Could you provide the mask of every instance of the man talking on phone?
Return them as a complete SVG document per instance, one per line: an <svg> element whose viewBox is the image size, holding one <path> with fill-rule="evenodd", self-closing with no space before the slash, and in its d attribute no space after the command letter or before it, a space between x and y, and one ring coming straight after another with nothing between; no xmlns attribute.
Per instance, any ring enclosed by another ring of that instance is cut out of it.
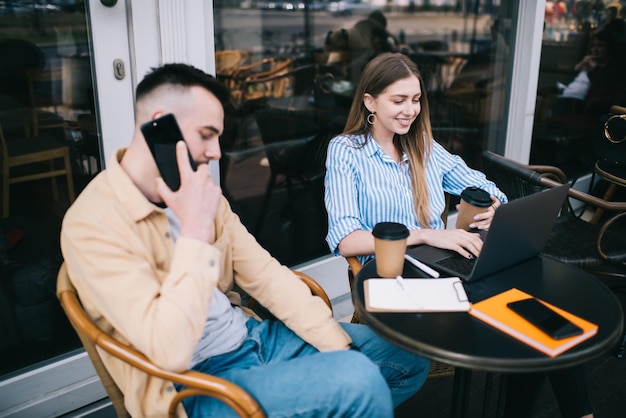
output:
<svg viewBox="0 0 626 418"><path fill-rule="evenodd" d="M228 379L248 391L270 417L393 417L393 408L416 392L422 385L429 370L429 361L392 346L364 325L337 323L322 299L311 295L308 287L260 246L235 215L210 174L208 162L220 159L219 137L223 130L224 106L229 101L229 91L206 73L185 64L168 64L149 72L136 88L135 129L129 146L116 152L103 172L90 182L64 216L60 243L68 272L89 315L103 328L140 351L160 367L173 371L196 370ZM151 377L102 352L105 365L125 395L126 408L133 417L165 416L175 389L171 382ZM169 114L174 115L184 139L177 142L171 152L175 152L181 186L174 192L164 182L140 127ZM226 417L234 414L225 404L208 397L198 396L187 399L178 414L193 417ZM264 306L280 320L259 322L245 315L232 289L235 283Z"/></svg>

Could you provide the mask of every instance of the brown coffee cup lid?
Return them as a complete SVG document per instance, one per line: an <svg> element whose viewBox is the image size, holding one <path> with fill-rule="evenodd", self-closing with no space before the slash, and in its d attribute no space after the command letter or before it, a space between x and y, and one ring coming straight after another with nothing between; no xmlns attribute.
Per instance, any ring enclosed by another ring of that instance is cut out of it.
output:
<svg viewBox="0 0 626 418"><path fill-rule="evenodd" d="M492 203L492 201L489 193L479 188L475 187L468 187L462 192L460 197L468 203L474 206L481 207L489 207Z"/></svg>
<svg viewBox="0 0 626 418"><path fill-rule="evenodd" d="M374 236L379 239L392 240L398 240L406 238L409 236L409 232L406 226L402 224L393 222L381 222L376 224L372 232Z"/></svg>

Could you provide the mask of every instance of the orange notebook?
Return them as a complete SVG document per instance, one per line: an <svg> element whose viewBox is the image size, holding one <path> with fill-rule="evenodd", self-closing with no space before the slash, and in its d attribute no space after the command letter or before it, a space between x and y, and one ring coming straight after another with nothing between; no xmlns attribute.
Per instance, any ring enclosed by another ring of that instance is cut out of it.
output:
<svg viewBox="0 0 626 418"><path fill-rule="evenodd" d="M544 333L529 322L507 307L507 303L533 297L517 288L513 288L472 305L469 313L479 319L552 357L556 356L598 333L598 326L579 317L543 301L548 306L583 329L583 333L572 337L561 339L554 339Z"/></svg>

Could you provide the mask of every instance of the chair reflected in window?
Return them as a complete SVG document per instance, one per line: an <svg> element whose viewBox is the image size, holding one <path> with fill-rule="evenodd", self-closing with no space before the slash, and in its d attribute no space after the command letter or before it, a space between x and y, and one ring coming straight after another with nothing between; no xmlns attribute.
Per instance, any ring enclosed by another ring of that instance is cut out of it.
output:
<svg viewBox="0 0 626 418"><path fill-rule="evenodd" d="M10 209L10 188L12 184L50 178L52 195L55 200L60 200L55 177L66 176L69 204L74 201L75 196L69 147L67 143L66 123L60 118L43 126L37 123L34 114L38 110L26 108L10 96L0 96L0 150L2 165L2 217L8 217ZM57 159L62 161L61 167L56 165Z"/></svg>
<svg viewBox="0 0 626 418"><path fill-rule="evenodd" d="M219 78L231 89L233 100L236 105L240 107L248 106L248 108L260 100L261 104L264 100L273 97L282 97L288 85L286 78L271 78L289 71L293 63L293 59L286 57L268 57L251 63L251 64L240 66L220 74Z"/></svg>
<svg viewBox="0 0 626 418"><path fill-rule="evenodd" d="M312 111L314 120L324 126L328 124L339 125L334 128L338 133L343 129L353 97L353 86L339 76L332 66L316 64L306 64L291 67L285 71L281 70L269 75L249 77L241 86L247 92L243 96L248 103L244 108L252 102L257 104L253 109L259 109L258 103L268 107L296 111Z"/></svg>
<svg viewBox="0 0 626 418"><path fill-rule="evenodd" d="M248 51L240 50L223 50L215 52L215 59L216 75L231 73L236 70L241 66L249 64L250 54Z"/></svg>
<svg viewBox="0 0 626 418"><path fill-rule="evenodd" d="M62 93L62 85L63 81L61 67L50 69L30 69L26 70L26 78L28 83L29 97L29 105L32 111L32 121L33 135L38 137L40 128L47 128L62 127L64 123L63 119L58 116L60 108L63 106Z"/></svg>

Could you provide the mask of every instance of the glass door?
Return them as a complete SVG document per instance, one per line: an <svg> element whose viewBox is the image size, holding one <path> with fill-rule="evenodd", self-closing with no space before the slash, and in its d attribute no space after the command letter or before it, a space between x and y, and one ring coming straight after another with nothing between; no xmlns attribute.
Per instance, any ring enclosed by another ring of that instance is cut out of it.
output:
<svg viewBox="0 0 626 418"><path fill-rule="evenodd" d="M61 261L58 237L62 218L66 210L84 186L102 167L100 142L93 84L92 61L85 2L81 1L68 2L0 1L0 128L2 175L2 205L0 251L2 280L0 291L0 375L15 372L80 346L55 297L56 273Z"/></svg>
<svg viewBox="0 0 626 418"><path fill-rule="evenodd" d="M124 71L129 59L127 12L124 1L108 8L99 0L70 0L26 1L0 0L0 360L0 416L57 416L106 396L83 350L80 342L67 320L55 295L56 275L62 261L58 238L64 213L87 183L104 168L103 131L115 136L118 130L133 129L132 80Z"/></svg>

